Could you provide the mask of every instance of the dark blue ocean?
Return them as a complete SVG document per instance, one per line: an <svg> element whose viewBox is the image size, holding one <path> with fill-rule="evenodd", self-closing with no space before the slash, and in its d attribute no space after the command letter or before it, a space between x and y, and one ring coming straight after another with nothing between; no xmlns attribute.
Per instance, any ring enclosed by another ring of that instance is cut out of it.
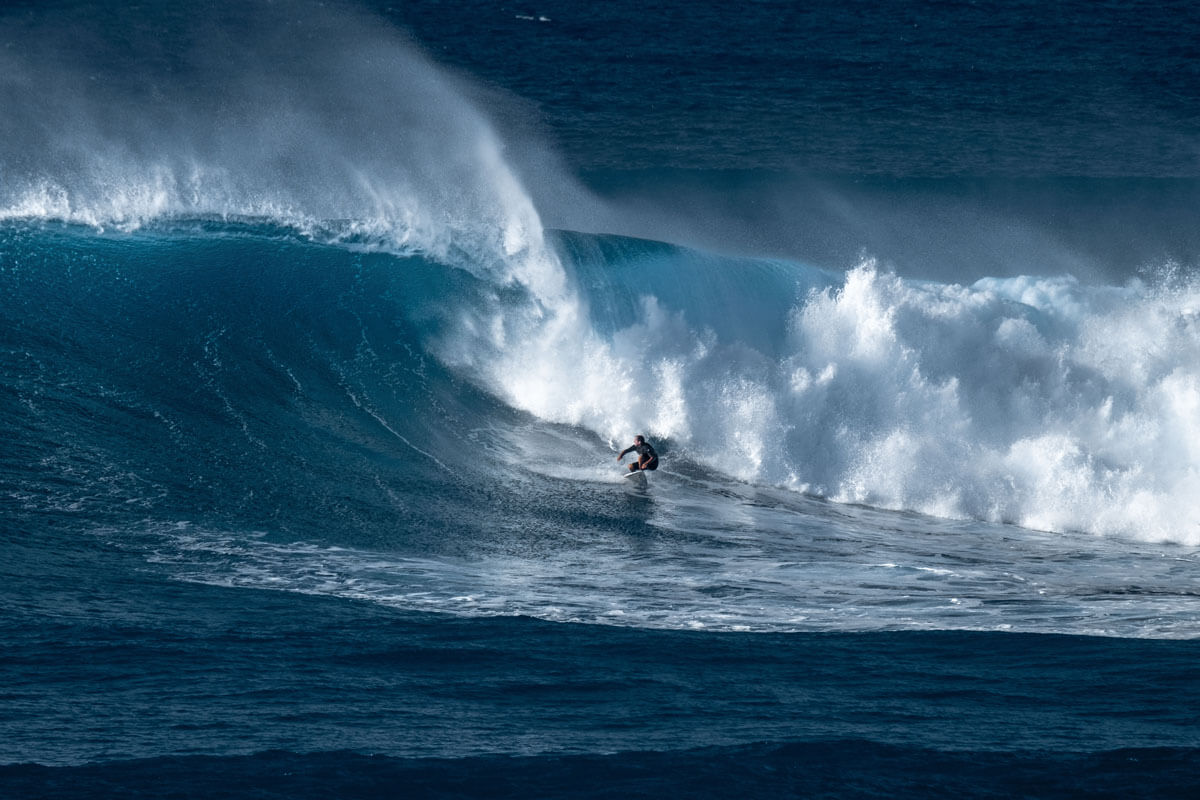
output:
<svg viewBox="0 0 1200 800"><path fill-rule="evenodd" d="M1200 789L1200 5L1190 2L537 2L53 2L0 7L0 798L1198 797ZM615 456L640 432L658 448L662 466L643 483L626 480Z"/></svg>

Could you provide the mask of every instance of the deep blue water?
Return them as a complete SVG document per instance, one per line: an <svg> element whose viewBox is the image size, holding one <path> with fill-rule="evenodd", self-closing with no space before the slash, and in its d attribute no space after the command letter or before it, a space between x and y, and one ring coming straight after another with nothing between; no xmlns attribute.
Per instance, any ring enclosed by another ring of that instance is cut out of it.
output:
<svg viewBox="0 0 1200 800"><path fill-rule="evenodd" d="M0 21L0 797L799 796L1193 797L1200 786L1200 284L1196 283L1200 12L1186 3L755 3L742 5L665 3L142 4L8 3ZM664 464L643 486L624 480L614 457L638 432L651 438Z"/></svg>

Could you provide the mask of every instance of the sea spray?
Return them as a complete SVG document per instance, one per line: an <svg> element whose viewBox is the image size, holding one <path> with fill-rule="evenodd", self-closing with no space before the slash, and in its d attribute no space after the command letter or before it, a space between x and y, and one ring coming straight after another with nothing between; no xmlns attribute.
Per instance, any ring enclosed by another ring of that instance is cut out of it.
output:
<svg viewBox="0 0 1200 800"><path fill-rule="evenodd" d="M846 502L1037 527L1195 543L1197 471L1200 341L1196 286L1158 288L1135 281L1123 287L1087 286L1067 277L986 279L969 286L906 280L867 261L826 286L827 274L796 264L780 283L756 282L745 269L743 289L705 304L695 294L662 292L683 302L674 307L657 294L654 276L626 263L583 267L584 308L612 308L612 297L645 290L617 327L604 322L544 329L492 353L481 371L498 394L545 419L587 427L616 443L637 430L668 440L674 458L691 459L745 481L784 486ZM782 321L760 313L782 294L793 298L786 320L785 353L763 353L720 322L729 314L774 330ZM715 263L705 255L678 249L675 253L676 281L698 285L713 278L712 270L738 271L737 262ZM662 259L649 245L646 263Z"/></svg>
<svg viewBox="0 0 1200 800"><path fill-rule="evenodd" d="M540 294L561 294L560 275L543 249L539 217L503 156L503 144L454 78L434 66L410 41L367 15L319 4L293 3L282 9L263 4L196 9L179 4L166 34L129 16L123 42L97 38L83 26L10 16L2 25L23 44L0 53L0 219L53 219L124 231L167 218L249 219L286 225L318 239L420 253L501 281L516 280Z"/></svg>

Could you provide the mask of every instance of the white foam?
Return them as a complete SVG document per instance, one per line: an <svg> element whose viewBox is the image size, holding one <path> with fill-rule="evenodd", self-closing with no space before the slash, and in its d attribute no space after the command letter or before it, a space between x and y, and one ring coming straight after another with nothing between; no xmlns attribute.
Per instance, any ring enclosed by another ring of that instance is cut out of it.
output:
<svg viewBox="0 0 1200 800"><path fill-rule="evenodd" d="M1051 532L1072 530L1154 540L1200 543L1200 327L1192 310L1200 304L1200 289L1190 286L1160 292L1137 282L1124 287L1089 287L1067 277L985 280L968 287L907 281L866 263L848 273L842 286L807 296L794 307L786 356L772 361L736 342L725 342L646 297L637 321L606 340L594 333L573 304L572 321L511 342L479 365L486 381L511 403L549 420L585 426L616 442L639 432L670 441L672 451L741 479L816 492L837 500L948 517L1010 522ZM755 298L729 298L728 314Z"/></svg>
<svg viewBox="0 0 1200 800"><path fill-rule="evenodd" d="M175 578L202 583L344 597L403 609L466 616L529 616L552 621L654 628L737 631L999 630L1121 637L1195 639L1200 631L1188 577L1198 555L1171 545L1147 545L1005 529L985 523L953 523L865 509L832 510L830 504L780 497L784 512L677 481L655 497L662 519L650 520L663 536L637 537L636 547L627 534L601 531L567 544L559 536L524 542L515 553L485 549L468 558L431 557L271 540L268 536L189 526L153 526L140 537L127 530L103 533L138 548ZM719 515L736 504L745 518L723 522Z"/></svg>

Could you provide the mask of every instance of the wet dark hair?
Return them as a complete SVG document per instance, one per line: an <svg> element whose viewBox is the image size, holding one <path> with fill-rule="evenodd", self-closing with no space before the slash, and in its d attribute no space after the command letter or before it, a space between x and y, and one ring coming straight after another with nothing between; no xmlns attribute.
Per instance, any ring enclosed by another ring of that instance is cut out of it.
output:
<svg viewBox="0 0 1200 800"><path fill-rule="evenodd" d="M639 434L634 437L635 442L640 441L644 442L645 441L645 437L643 435Z"/></svg>

